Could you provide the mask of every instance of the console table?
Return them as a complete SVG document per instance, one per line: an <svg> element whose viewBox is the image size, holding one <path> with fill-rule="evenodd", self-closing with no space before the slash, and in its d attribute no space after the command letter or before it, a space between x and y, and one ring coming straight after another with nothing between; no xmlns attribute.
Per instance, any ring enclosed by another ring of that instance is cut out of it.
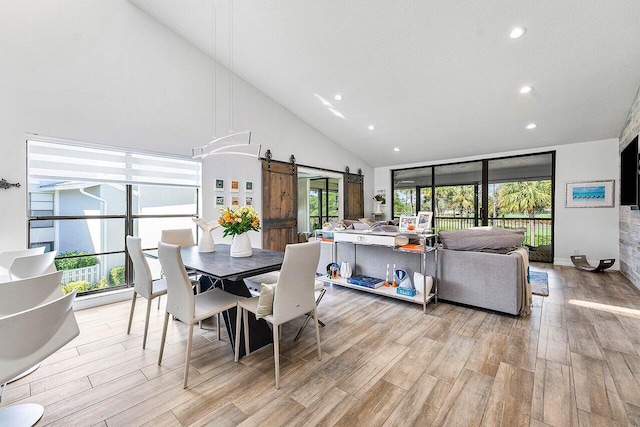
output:
<svg viewBox="0 0 640 427"><path fill-rule="evenodd" d="M422 273L426 284L427 264L433 262L433 286L431 292L427 295L418 285L415 297L396 293L398 288L382 286L378 288L370 288L350 283L344 278L335 279L324 275L316 278L321 281L375 294L423 305L423 311L426 311L427 304L432 301L437 302L437 247L435 234L425 234L397 232L371 232L363 230L346 230L340 231L324 232L322 245L331 245L331 261L339 264L344 261L349 262L352 267L353 274L361 274L384 279L386 274L386 266L396 264L396 268L406 270L412 280L414 272ZM328 233L332 233L332 239L328 238ZM434 260L428 262L428 256Z"/></svg>

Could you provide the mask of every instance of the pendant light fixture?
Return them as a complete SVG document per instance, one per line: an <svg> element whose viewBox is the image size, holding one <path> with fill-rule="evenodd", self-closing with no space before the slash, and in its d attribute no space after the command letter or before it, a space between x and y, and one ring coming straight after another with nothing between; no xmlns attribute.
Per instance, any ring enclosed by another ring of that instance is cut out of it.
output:
<svg viewBox="0 0 640 427"><path fill-rule="evenodd" d="M192 158L204 158L216 154L226 154L247 155L253 157L259 157L261 148L260 144L251 144L251 131L234 131L233 128L233 0L229 0L228 4L229 6L229 65L228 69L229 99L229 134L219 137L214 137L212 141L204 145L192 148ZM213 121L213 132L214 136L216 132L216 120L217 110L216 106L217 78L217 51L216 28L216 9L214 0L212 4L213 61L213 94L212 99Z"/></svg>

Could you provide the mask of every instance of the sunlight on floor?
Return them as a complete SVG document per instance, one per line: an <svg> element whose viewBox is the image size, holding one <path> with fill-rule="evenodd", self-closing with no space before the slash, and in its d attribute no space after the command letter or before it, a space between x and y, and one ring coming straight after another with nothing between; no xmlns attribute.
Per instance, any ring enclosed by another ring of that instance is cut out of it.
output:
<svg viewBox="0 0 640 427"><path fill-rule="evenodd" d="M570 304L592 309L609 312L614 314L640 319L640 310L598 303L580 300L572 300L567 301Z"/></svg>

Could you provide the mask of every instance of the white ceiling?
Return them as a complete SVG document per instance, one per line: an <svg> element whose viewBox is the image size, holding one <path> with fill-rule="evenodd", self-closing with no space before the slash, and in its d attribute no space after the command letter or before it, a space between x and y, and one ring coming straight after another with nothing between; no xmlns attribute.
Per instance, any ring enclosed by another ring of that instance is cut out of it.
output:
<svg viewBox="0 0 640 427"><path fill-rule="evenodd" d="M236 0L233 4L233 71L315 128L372 165L381 166L442 159L618 137L640 83L640 0L537 0L430 1L312 0L282 0L274 1ZM129 0L213 57L213 0ZM217 60L228 66L229 32L228 0L216 1ZM518 24L528 28L524 37L513 40L507 35ZM517 92L523 84L534 85L534 91L526 96ZM344 118L333 115L318 97L326 99ZM524 127L533 121L539 127L529 131ZM342 102L332 99L337 92L345 96ZM367 129L369 124L376 125L374 132Z"/></svg>

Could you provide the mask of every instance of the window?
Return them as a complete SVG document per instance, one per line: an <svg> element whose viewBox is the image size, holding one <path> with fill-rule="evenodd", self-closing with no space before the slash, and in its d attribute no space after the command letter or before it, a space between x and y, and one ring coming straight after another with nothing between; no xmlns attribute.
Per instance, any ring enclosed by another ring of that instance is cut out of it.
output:
<svg viewBox="0 0 640 427"><path fill-rule="evenodd" d="M200 163L191 159L179 158L100 147L95 147L55 140L28 140L28 203L29 247L45 246L47 251L57 250L56 267L63 271L63 291L69 292L75 289L81 294L132 285L133 272L125 251L125 235L130 234L142 236L144 248L155 248L163 228L196 228L191 218L197 216L199 208ZM158 264L150 263L157 274L160 270Z"/></svg>

